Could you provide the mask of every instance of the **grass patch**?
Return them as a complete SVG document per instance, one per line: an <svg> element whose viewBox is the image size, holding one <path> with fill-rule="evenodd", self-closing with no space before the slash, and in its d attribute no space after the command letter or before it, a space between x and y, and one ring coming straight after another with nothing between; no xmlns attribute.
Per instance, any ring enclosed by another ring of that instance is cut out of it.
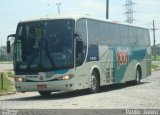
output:
<svg viewBox="0 0 160 115"><path fill-rule="evenodd" d="M156 55L156 60L159 61L160 61L160 55L158 55L157 57Z"/></svg>
<svg viewBox="0 0 160 115"><path fill-rule="evenodd" d="M160 55L156 55L156 60L155 61L160 61ZM154 61L154 57L153 55L152 58L153 62Z"/></svg>
<svg viewBox="0 0 160 115"><path fill-rule="evenodd" d="M152 70L154 70L155 71L160 69L160 67L158 65L154 64L152 64Z"/></svg>
<svg viewBox="0 0 160 115"><path fill-rule="evenodd" d="M3 88L2 90L2 85L1 72L0 75L0 94L9 92L10 88L11 88L12 84L7 78L6 76L7 74L2 73L3 75Z"/></svg>
<svg viewBox="0 0 160 115"><path fill-rule="evenodd" d="M8 77L14 77L14 73L10 71L11 72L7 72Z"/></svg>
<svg viewBox="0 0 160 115"><path fill-rule="evenodd" d="M13 62L11 61L0 61L0 64L13 64Z"/></svg>

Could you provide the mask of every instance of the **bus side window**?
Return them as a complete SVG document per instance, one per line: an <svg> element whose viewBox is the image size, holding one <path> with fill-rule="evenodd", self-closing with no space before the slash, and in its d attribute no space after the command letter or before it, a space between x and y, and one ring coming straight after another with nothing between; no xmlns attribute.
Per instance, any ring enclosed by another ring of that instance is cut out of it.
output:
<svg viewBox="0 0 160 115"><path fill-rule="evenodd" d="M121 38L120 33L119 25L115 24L111 24L111 35L112 45L119 45L120 43L120 38L121 40L120 36Z"/></svg>
<svg viewBox="0 0 160 115"><path fill-rule="evenodd" d="M99 43L100 36L99 27L99 23L97 21L93 20L88 20L88 35L89 45L98 45Z"/></svg>
<svg viewBox="0 0 160 115"><path fill-rule="evenodd" d="M131 45L130 44L129 34L129 30L128 26L122 25L120 25L120 30L121 40L121 44L127 46Z"/></svg>
<svg viewBox="0 0 160 115"><path fill-rule="evenodd" d="M133 47L137 47L138 46L137 33L137 29L134 27L129 27L129 31L130 45Z"/></svg>
<svg viewBox="0 0 160 115"><path fill-rule="evenodd" d="M148 46L146 47L150 46L150 41L149 34L149 30L144 30L144 34L145 46Z"/></svg>
<svg viewBox="0 0 160 115"><path fill-rule="evenodd" d="M76 66L81 66L82 65L84 61L86 56L87 44L87 36L86 23L86 19L81 19L77 21L77 28L78 38L76 38L76 35L75 37L77 40L77 44L76 42L77 46L76 45L77 49L76 53L77 51L76 56Z"/></svg>
<svg viewBox="0 0 160 115"><path fill-rule="evenodd" d="M111 45L112 41L111 43L110 32L110 23L108 23L100 22L100 26L99 24L100 28L99 26L100 32L100 43L103 44Z"/></svg>
<svg viewBox="0 0 160 115"><path fill-rule="evenodd" d="M139 47L144 47L145 46L144 39L143 29L137 29L137 35L138 43Z"/></svg>

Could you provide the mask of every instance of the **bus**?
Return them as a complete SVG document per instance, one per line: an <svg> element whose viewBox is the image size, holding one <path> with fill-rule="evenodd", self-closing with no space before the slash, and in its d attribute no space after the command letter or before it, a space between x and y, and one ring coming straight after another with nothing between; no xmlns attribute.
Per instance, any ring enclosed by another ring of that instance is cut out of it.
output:
<svg viewBox="0 0 160 115"><path fill-rule="evenodd" d="M43 18L32 20L23 21L19 22L17 27L16 34L12 34L8 36L7 41L7 53L11 52L11 47L10 38L14 38L13 49L13 61L15 76L15 87L18 92L22 92L37 91L42 96L47 96L56 91L74 91L78 90L87 89L92 93L99 92L100 86L109 85L117 83L125 83L129 81L139 84L143 78L151 75L151 51L149 30L141 27L104 20L100 20L92 18L86 17L76 17L59 17Z"/></svg>

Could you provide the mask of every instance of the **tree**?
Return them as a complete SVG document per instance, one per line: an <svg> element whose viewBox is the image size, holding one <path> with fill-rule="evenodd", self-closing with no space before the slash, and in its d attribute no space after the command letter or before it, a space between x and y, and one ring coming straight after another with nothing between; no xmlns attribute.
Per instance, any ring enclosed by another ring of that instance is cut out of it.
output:
<svg viewBox="0 0 160 115"><path fill-rule="evenodd" d="M6 46L1 46L0 49L0 61L12 61L13 59L13 53L12 52L8 54L7 53Z"/></svg>

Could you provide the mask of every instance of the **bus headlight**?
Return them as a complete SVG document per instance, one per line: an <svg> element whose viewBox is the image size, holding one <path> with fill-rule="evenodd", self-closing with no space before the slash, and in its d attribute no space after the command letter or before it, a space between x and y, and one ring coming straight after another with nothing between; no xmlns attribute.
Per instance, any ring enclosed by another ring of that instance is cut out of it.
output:
<svg viewBox="0 0 160 115"><path fill-rule="evenodd" d="M17 77L15 77L15 81L18 82L25 82L27 80L25 78Z"/></svg>
<svg viewBox="0 0 160 115"><path fill-rule="evenodd" d="M68 80L73 78L75 76L72 74L68 75L66 75L58 77L57 80Z"/></svg>

